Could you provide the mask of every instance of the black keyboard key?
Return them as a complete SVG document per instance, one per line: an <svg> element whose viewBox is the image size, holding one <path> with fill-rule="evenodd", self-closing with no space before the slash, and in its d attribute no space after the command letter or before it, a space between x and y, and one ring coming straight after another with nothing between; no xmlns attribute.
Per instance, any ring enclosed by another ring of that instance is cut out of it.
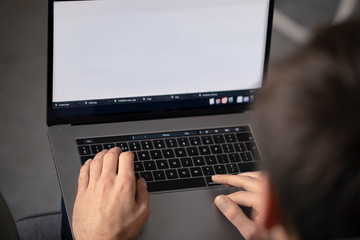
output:
<svg viewBox="0 0 360 240"><path fill-rule="evenodd" d="M237 153L230 153L232 154L228 154L228 155L230 162L234 162L232 163L237 162L241 162L241 159L239 154Z"/></svg>
<svg viewBox="0 0 360 240"><path fill-rule="evenodd" d="M235 134L224 134L224 135L226 142L230 143L238 141L236 139L236 138Z"/></svg>
<svg viewBox="0 0 360 240"><path fill-rule="evenodd" d="M111 149L115 147L115 144L111 143L106 143L108 144L103 144L103 148L106 149L110 150Z"/></svg>
<svg viewBox="0 0 360 240"><path fill-rule="evenodd" d="M129 149L132 151L136 151L141 150L141 147L139 142L130 142L129 145Z"/></svg>
<svg viewBox="0 0 360 240"><path fill-rule="evenodd" d="M177 143L175 139L165 139L166 145L168 148L173 148L178 146Z"/></svg>
<svg viewBox="0 0 360 240"><path fill-rule="evenodd" d="M122 153L123 152L129 151L129 148L127 143L125 142L118 142L120 143L116 143L116 146L121 148L122 149Z"/></svg>
<svg viewBox="0 0 360 240"><path fill-rule="evenodd" d="M171 159L167 160L169 161L170 168L179 168L181 167L180 162L180 160L178 159Z"/></svg>
<svg viewBox="0 0 360 240"><path fill-rule="evenodd" d="M223 135L214 135L213 138L215 143L219 144L220 143L225 143L225 139L224 139Z"/></svg>
<svg viewBox="0 0 360 240"><path fill-rule="evenodd" d="M223 151L226 153L230 153L234 152L234 146L233 148L232 144L224 144L223 146L222 144Z"/></svg>
<svg viewBox="0 0 360 240"><path fill-rule="evenodd" d="M141 162L135 162L134 164L134 168L135 172L144 171L143 163Z"/></svg>
<svg viewBox="0 0 360 240"><path fill-rule="evenodd" d="M203 176L203 174L200 168L201 167L192 167L194 168L190 168L191 176L194 177Z"/></svg>
<svg viewBox="0 0 360 240"><path fill-rule="evenodd" d="M219 164L222 164L229 163L229 160L226 154L220 154L222 155L218 155L216 156Z"/></svg>
<svg viewBox="0 0 360 240"><path fill-rule="evenodd" d="M209 135L205 136L203 136L201 137L203 144L207 144L205 145L209 144L213 144L213 141L211 136Z"/></svg>
<svg viewBox="0 0 360 240"><path fill-rule="evenodd" d="M92 156L82 156L81 159L81 163L84 164L87 160L92 159L96 156L94 155L90 155Z"/></svg>
<svg viewBox="0 0 360 240"><path fill-rule="evenodd" d="M165 180L166 178L165 173L162 169L161 171L154 171L153 174L155 180Z"/></svg>
<svg viewBox="0 0 360 240"><path fill-rule="evenodd" d="M220 185L220 184L213 182L211 176L206 176L208 177L205 177L206 182L208 186L213 186Z"/></svg>
<svg viewBox="0 0 360 240"><path fill-rule="evenodd" d="M211 154L210 148L207 146L200 146L199 149L200 154L203 155L207 155Z"/></svg>
<svg viewBox="0 0 360 240"><path fill-rule="evenodd" d="M202 167L202 170L205 176L214 175L215 173L214 168L211 166L204 166L206 167Z"/></svg>
<svg viewBox="0 0 360 240"><path fill-rule="evenodd" d="M92 154L96 154L102 151L103 149L102 145L91 145L91 148Z"/></svg>
<svg viewBox="0 0 360 240"><path fill-rule="evenodd" d="M237 138L239 142L250 141L254 141L254 139L251 133L252 132L247 132L243 133L240 133L236 134Z"/></svg>
<svg viewBox="0 0 360 240"><path fill-rule="evenodd" d="M247 150L251 152L253 156L254 160L260 160L260 155L257 147L255 143L256 142L247 142L246 145Z"/></svg>
<svg viewBox="0 0 360 240"><path fill-rule="evenodd" d="M168 170L165 170L167 178L170 179L174 179L178 178L178 175L176 170L172 169Z"/></svg>
<svg viewBox="0 0 360 240"><path fill-rule="evenodd" d="M160 139L156 139L158 140L153 140L154 146L154 147L158 149L165 148L166 146L164 140Z"/></svg>
<svg viewBox="0 0 360 240"><path fill-rule="evenodd" d="M162 155L161 151L159 150L151 150L150 153L151 158L154 159L161 159L163 158Z"/></svg>
<svg viewBox="0 0 360 240"><path fill-rule="evenodd" d="M217 161L215 156L214 155L211 155L203 157L205 158L205 161L207 165L213 165L217 164Z"/></svg>
<svg viewBox="0 0 360 240"><path fill-rule="evenodd" d="M178 174L180 178L188 178L190 177L190 173L189 169L185 168L180 169L176 170L178 171Z"/></svg>
<svg viewBox="0 0 360 240"><path fill-rule="evenodd" d="M234 147L236 152L242 152L246 151L245 144L243 143L234 143Z"/></svg>
<svg viewBox="0 0 360 240"><path fill-rule="evenodd" d="M158 169L168 169L169 167L167 160L157 160L156 163Z"/></svg>
<svg viewBox="0 0 360 240"><path fill-rule="evenodd" d="M212 154L218 154L223 153L222 149L220 145L213 145L211 146L210 146Z"/></svg>
<svg viewBox="0 0 360 240"><path fill-rule="evenodd" d="M226 174L227 172L225 166L226 165L216 165L215 167L214 165L215 173L218 174Z"/></svg>
<svg viewBox="0 0 360 240"><path fill-rule="evenodd" d="M181 147L185 147L190 145L189 142L189 140L185 137L181 137L183 138L178 138L177 141L178 141L178 145Z"/></svg>
<svg viewBox="0 0 360 240"><path fill-rule="evenodd" d="M252 161L253 159L253 158L250 152L242 152L244 153L240 153L241 159L241 160L245 162Z"/></svg>
<svg viewBox="0 0 360 240"><path fill-rule="evenodd" d="M196 146L201 144L200 138L198 137L190 137L189 139L192 146Z"/></svg>
<svg viewBox="0 0 360 240"><path fill-rule="evenodd" d="M205 163L204 158L200 156L201 157L194 157L192 158L195 166L201 166L205 165Z"/></svg>
<svg viewBox="0 0 360 240"><path fill-rule="evenodd" d="M143 150L150 150L154 148L152 142L149 140L145 141L142 141L140 142Z"/></svg>
<svg viewBox="0 0 360 240"><path fill-rule="evenodd" d="M246 147L248 151L258 150L257 149L255 142L246 142Z"/></svg>
<svg viewBox="0 0 360 240"><path fill-rule="evenodd" d="M166 158L174 158L175 156L174 151L171 149L164 149L163 151L162 149L163 157Z"/></svg>
<svg viewBox="0 0 360 240"><path fill-rule="evenodd" d="M255 162L247 162L245 163L239 163L238 166L240 170L240 172L246 172L257 171L259 167Z"/></svg>
<svg viewBox="0 0 360 240"><path fill-rule="evenodd" d="M186 157L187 155L185 148L178 148L174 149L176 157Z"/></svg>
<svg viewBox="0 0 360 240"><path fill-rule="evenodd" d="M167 181L163 181L149 182L147 185L148 191L151 192L164 191L171 190L186 189L190 188L205 187L206 185L205 180L202 176L197 178L185 179L180 179Z"/></svg>
<svg viewBox="0 0 360 240"><path fill-rule="evenodd" d="M183 167L191 167L193 166L193 162L192 162L191 158L181 158L180 160L182 164Z"/></svg>
<svg viewBox="0 0 360 240"><path fill-rule="evenodd" d="M190 156L198 156L199 154L197 147L189 147L187 148L186 149L189 157Z"/></svg>
<svg viewBox="0 0 360 240"><path fill-rule="evenodd" d="M145 169L148 170L154 170L158 169L156 167L155 161L144 161L143 164Z"/></svg>
<svg viewBox="0 0 360 240"><path fill-rule="evenodd" d="M229 174L238 173L238 171L239 173L238 168L236 164L227 164L226 167Z"/></svg>
<svg viewBox="0 0 360 240"><path fill-rule="evenodd" d="M89 146L79 146L78 148L80 156L81 155L91 155L91 151Z"/></svg>
<svg viewBox="0 0 360 240"><path fill-rule="evenodd" d="M151 172L142 172L141 171L140 176L143 178L148 182L153 181L153 176Z"/></svg>
<svg viewBox="0 0 360 240"><path fill-rule="evenodd" d="M151 159L150 156L149 152L147 151L141 151L137 152L137 153L139 160L149 160Z"/></svg>

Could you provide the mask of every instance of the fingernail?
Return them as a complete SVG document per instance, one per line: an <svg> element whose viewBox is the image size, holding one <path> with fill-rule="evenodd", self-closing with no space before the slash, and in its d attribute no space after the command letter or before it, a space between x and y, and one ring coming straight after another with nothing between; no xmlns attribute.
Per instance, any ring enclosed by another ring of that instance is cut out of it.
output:
<svg viewBox="0 0 360 240"><path fill-rule="evenodd" d="M217 175L213 175L212 178L213 181L215 181L217 177Z"/></svg>
<svg viewBox="0 0 360 240"><path fill-rule="evenodd" d="M223 195L219 195L221 196L217 196L215 199L215 203L219 209L223 211L226 210L227 206L228 206L228 202Z"/></svg>
<svg viewBox="0 0 360 240"><path fill-rule="evenodd" d="M147 184L145 179L144 178L140 178L139 180L140 184L142 184L147 190Z"/></svg>

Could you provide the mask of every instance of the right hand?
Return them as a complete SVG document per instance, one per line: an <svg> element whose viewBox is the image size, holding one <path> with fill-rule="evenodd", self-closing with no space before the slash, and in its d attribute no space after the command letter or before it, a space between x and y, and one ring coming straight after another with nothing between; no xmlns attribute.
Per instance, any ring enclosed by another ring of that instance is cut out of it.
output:
<svg viewBox="0 0 360 240"><path fill-rule="evenodd" d="M264 180L263 176L261 172L249 172L247 173L243 173L236 175L216 175L212 177L212 180L217 183L243 188L246 191L240 191L227 195L228 196L222 195L216 197L215 203L225 216L239 231L245 239L268 239L268 232L262 227L263 215L263 202L265 197L263 184ZM253 208L252 209L252 220L247 217L239 206L239 205Z"/></svg>

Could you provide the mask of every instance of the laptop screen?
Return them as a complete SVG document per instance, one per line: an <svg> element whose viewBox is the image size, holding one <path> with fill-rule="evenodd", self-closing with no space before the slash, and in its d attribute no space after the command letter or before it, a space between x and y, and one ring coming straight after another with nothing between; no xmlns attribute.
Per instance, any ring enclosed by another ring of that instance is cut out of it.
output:
<svg viewBox="0 0 360 240"><path fill-rule="evenodd" d="M96 1L53 1L52 50L51 63L51 110L63 116L78 116L96 114L120 114L136 112L161 111L177 109L206 108L223 108L239 105L253 101L256 89L260 88L263 78L266 53L270 0L98 0Z"/></svg>

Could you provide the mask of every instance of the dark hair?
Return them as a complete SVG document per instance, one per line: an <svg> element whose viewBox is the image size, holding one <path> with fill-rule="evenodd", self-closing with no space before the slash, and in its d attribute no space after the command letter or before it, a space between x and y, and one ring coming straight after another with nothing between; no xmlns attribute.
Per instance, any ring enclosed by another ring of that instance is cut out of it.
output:
<svg viewBox="0 0 360 240"><path fill-rule="evenodd" d="M294 228L302 239L313 239L338 238L360 236L360 19L354 19L338 25L324 28L318 31L310 42L291 57L277 66L270 76L267 86L265 87L257 104L258 114L260 145L264 161L265 170L269 173L282 209L282 215L286 229Z"/></svg>

